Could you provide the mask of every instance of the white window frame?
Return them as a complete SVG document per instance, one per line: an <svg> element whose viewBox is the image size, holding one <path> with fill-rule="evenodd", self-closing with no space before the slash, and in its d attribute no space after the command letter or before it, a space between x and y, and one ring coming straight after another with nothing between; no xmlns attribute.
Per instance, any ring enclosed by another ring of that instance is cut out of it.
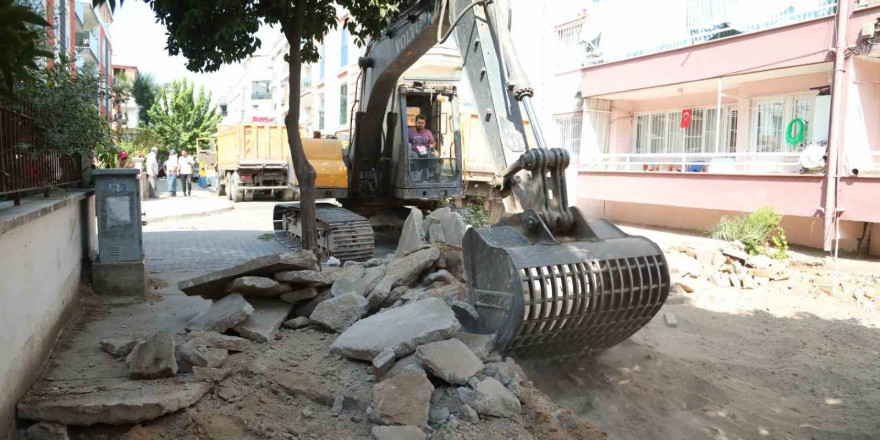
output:
<svg viewBox="0 0 880 440"><path fill-rule="evenodd" d="M709 125L714 125L716 116L705 119L707 111L716 109L716 106L697 106L691 107L695 112L699 111L701 124L700 133L688 135L686 129L679 129L682 108L660 110L648 112L641 112L634 114L633 127L633 140L632 151L636 154L685 154L726 153L735 149L736 141L735 137L738 127L731 127L731 112L737 112L737 124L739 120L736 104L730 103L721 106L722 115L721 120L721 126L722 132L717 152L714 140L714 131L708 131ZM646 126L649 130L644 138L646 145L639 151L639 117L648 117ZM686 144L689 139L700 139L700 149L696 150ZM662 133L654 135L650 128L656 122L662 124ZM678 133L670 133L670 129L677 129Z"/></svg>
<svg viewBox="0 0 880 440"><path fill-rule="evenodd" d="M811 141L813 119L815 115L817 91L812 92L768 96L752 99L750 103L750 111L751 115L749 147L749 152L770 152L782 153L802 151ZM774 103L781 104L783 112L782 117L783 125L778 139L779 143L779 148L768 148L764 147L759 151L758 140L758 128L759 104ZM805 136L801 145L793 146L788 145L785 140L785 131L791 121L797 113L797 101L803 99L809 99L809 114L806 118L800 117L805 120Z"/></svg>

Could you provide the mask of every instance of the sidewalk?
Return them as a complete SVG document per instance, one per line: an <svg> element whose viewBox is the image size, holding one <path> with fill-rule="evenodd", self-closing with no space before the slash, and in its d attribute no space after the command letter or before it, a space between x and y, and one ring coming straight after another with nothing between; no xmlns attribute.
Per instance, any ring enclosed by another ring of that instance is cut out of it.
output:
<svg viewBox="0 0 880 440"><path fill-rule="evenodd" d="M144 218L149 224L172 220L200 217L228 211L233 209L233 203L225 197L219 196L210 188L200 188L196 183L192 190L192 196L184 197L179 185L177 197L173 197L168 193L166 179L160 179L157 183L158 199L143 200L142 211L146 214Z"/></svg>

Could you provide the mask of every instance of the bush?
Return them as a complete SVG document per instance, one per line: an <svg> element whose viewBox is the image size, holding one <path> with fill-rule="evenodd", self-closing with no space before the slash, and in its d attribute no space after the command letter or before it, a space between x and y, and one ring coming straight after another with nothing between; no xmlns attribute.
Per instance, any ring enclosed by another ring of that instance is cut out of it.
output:
<svg viewBox="0 0 880 440"><path fill-rule="evenodd" d="M710 233L713 238L728 241L733 241L737 240L743 243L747 252L752 255L762 254L781 259L787 257L788 243L784 230L780 225L782 215L777 214L772 206L765 206L746 216L728 217L723 217ZM776 248L774 252L769 252L768 247Z"/></svg>
<svg viewBox="0 0 880 440"><path fill-rule="evenodd" d="M489 226L489 214L487 208L487 202L485 198L479 196L467 204L466 209L461 209L462 218L465 223L474 227L475 228L483 228Z"/></svg>

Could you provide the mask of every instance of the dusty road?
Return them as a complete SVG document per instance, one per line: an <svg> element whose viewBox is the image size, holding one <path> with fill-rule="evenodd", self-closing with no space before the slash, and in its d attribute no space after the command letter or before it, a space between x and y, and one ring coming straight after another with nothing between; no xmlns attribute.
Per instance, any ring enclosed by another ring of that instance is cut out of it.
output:
<svg viewBox="0 0 880 440"><path fill-rule="evenodd" d="M835 276L833 268L821 264L822 258L799 257L817 266L793 264L791 279L755 289L705 287L686 297L685 304L665 306L649 325L624 343L589 362L565 366L528 366L527 373L541 390L588 418L614 439L880 439L880 315L878 309L880 262L840 261L844 287L832 295L821 291L812 281ZM638 230L659 242L663 248L679 243L696 241L692 237ZM873 289L875 298L856 300L845 288L858 284ZM665 323L666 312L676 315L677 328Z"/></svg>

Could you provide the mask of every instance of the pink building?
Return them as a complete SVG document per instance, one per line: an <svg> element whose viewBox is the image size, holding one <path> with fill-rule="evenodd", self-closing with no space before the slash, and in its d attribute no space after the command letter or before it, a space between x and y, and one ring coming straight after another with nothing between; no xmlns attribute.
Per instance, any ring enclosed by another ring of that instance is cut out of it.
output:
<svg viewBox="0 0 880 440"><path fill-rule="evenodd" d="M582 121L577 205L590 217L605 217L622 222L707 231L724 215L737 215L769 204L786 217L782 220L790 242L828 250L855 251L859 248L880 256L880 43L880 0L780 0L673 0L668 2L599 0L590 4L584 18L556 29L561 34L570 27L578 32L582 103L577 111ZM804 150L818 151L820 159L827 143L828 165L803 166Z"/></svg>

